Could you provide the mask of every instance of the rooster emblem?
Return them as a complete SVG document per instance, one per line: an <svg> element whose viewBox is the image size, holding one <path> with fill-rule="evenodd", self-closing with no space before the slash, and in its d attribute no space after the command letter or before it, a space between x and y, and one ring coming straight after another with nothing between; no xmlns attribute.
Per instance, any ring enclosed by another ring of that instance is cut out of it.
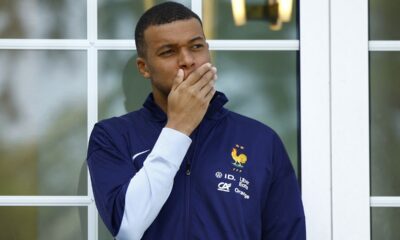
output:
<svg viewBox="0 0 400 240"><path fill-rule="evenodd" d="M236 145L236 146L232 148L232 150L231 155L234 161L232 164L236 167L243 168L243 166L247 161L247 156L243 153L242 153L238 155L238 150L239 148L243 150L245 148L242 146Z"/></svg>

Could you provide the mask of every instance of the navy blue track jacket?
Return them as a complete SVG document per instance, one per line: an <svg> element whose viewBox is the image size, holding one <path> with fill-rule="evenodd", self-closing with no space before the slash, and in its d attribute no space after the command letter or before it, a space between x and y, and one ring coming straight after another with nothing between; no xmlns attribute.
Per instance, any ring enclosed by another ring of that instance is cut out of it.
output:
<svg viewBox="0 0 400 240"><path fill-rule="evenodd" d="M157 211L155 218L143 232L142 239L226 239L255 240L259 239L280 240L305 240L305 218L297 180L292 166L279 136L270 128L259 122L232 112L222 106L228 101L224 94L217 91L203 120L190 137L192 141L180 165L173 180L169 196ZM95 125L90 138L87 159L92 181L96 205L101 217L113 236L118 236L127 206L135 210L135 202L126 202L126 196L131 179L139 172L155 144L167 121L166 115L155 103L151 93L141 109L122 116L101 121ZM131 226L142 225L130 218ZM136 239L127 237L120 239Z"/></svg>

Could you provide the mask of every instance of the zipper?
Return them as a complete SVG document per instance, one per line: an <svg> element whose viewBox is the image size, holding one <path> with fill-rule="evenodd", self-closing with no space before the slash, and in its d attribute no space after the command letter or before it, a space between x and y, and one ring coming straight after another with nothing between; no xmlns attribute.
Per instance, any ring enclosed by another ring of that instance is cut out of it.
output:
<svg viewBox="0 0 400 240"><path fill-rule="evenodd" d="M186 196L185 209L185 226L186 224L185 231L185 239L189 239L189 230L190 222L189 224L190 218L190 176L191 170L190 168L191 166L189 158L186 163L186 168L185 175L186 173L185 180L185 189Z"/></svg>
<svg viewBox="0 0 400 240"><path fill-rule="evenodd" d="M186 176L190 176L191 172L191 164L188 160L186 163L186 172L185 170Z"/></svg>
<svg viewBox="0 0 400 240"><path fill-rule="evenodd" d="M192 154L188 157L186 161L185 172L186 182L185 180L186 186L185 192L186 194L186 201L185 206L186 204L185 219L185 226L186 224L185 231L186 229L185 235L185 239L191 239L189 238L190 228L190 198L191 172L192 163L191 160L197 158L196 155L196 151L198 144L199 144L197 140L200 132L200 124L195 135L193 139L193 143L194 143Z"/></svg>

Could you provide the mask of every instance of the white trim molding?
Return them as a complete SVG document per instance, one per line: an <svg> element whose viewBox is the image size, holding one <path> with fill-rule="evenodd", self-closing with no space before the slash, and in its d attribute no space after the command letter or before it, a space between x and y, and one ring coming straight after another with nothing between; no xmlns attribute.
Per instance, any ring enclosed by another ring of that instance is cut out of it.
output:
<svg viewBox="0 0 400 240"><path fill-rule="evenodd" d="M136 48L135 41L133 40L107 40L103 39L105 40L97 40L95 44L95 47L100 50L135 50Z"/></svg>
<svg viewBox="0 0 400 240"><path fill-rule="evenodd" d="M86 196L0 196L0 206L88 206L93 204L94 202L93 198Z"/></svg>
<svg viewBox="0 0 400 240"><path fill-rule="evenodd" d="M98 40L98 11L97 0L87 0L87 36L89 43L90 47L87 52L87 65L88 69L87 74L87 121L88 139L95 123L97 122L98 118L98 52L95 46ZM87 235L88 240L98 240L98 213L94 203L88 206L88 222L87 228L88 237ZM88 196L92 199L94 199L90 175L89 171L87 169L88 183Z"/></svg>
<svg viewBox="0 0 400 240"><path fill-rule="evenodd" d="M329 40L330 36L329 27L329 0L303 0L300 5L300 70L301 134L301 172L302 194L306 218L307 232L307 239L312 240L330 240L332 235L331 206L331 175L330 130L330 63Z"/></svg>
<svg viewBox="0 0 400 240"><path fill-rule="evenodd" d="M200 18L201 20L202 18L202 14L203 16L202 11L203 13L202 8L202 4L203 4L201 0L191 0L191 10L197 14Z"/></svg>
<svg viewBox="0 0 400 240"><path fill-rule="evenodd" d="M85 50L91 46L88 40L81 40L83 39L75 40L67 40L45 39L0 39L0 49L51 49L70 50L72 49Z"/></svg>
<svg viewBox="0 0 400 240"><path fill-rule="evenodd" d="M208 40L209 45L211 50L233 50L238 51L242 50L249 51L259 51L263 50L276 51L296 51L300 49L299 44L300 46L299 40Z"/></svg>
<svg viewBox="0 0 400 240"><path fill-rule="evenodd" d="M99 50L135 50L136 48L134 40L111 40L103 39L99 40L95 39L89 40L65 40L43 39L0 39L0 49L49 49L72 50L70 49L86 50L93 47ZM210 50L222 50L245 51L296 51L300 50L300 44L299 40L207 40L210 46Z"/></svg>
<svg viewBox="0 0 400 240"><path fill-rule="evenodd" d="M400 51L400 41L369 41L369 50L372 51Z"/></svg>
<svg viewBox="0 0 400 240"><path fill-rule="evenodd" d="M370 203L371 207L400 207L400 197L371 197L370 199Z"/></svg>
<svg viewBox="0 0 400 240"><path fill-rule="evenodd" d="M332 208L333 240L353 239L370 240L370 199L369 118L369 110L368 29L368 1L362 0L336 0L330 1L331 13L331 89L332 129L331 133L332 139Z"/></svg>

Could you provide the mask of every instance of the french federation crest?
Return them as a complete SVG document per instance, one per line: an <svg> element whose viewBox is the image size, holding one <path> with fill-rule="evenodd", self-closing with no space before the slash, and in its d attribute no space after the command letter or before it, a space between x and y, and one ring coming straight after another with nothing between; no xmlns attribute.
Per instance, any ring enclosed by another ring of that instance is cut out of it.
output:
<svg viewBox="0 0 400 240"><path fill-rule="evenodd" d="M231 156L234 161L234 162L231 163L237 168L242 169L246 163L247 161L247 155L246 157L245 153L239 153L239 150L243 151L244 149L244 147L237 144L236 145L236 146L232 148ZM241 170L240 171L241 173Z"/></svg>

